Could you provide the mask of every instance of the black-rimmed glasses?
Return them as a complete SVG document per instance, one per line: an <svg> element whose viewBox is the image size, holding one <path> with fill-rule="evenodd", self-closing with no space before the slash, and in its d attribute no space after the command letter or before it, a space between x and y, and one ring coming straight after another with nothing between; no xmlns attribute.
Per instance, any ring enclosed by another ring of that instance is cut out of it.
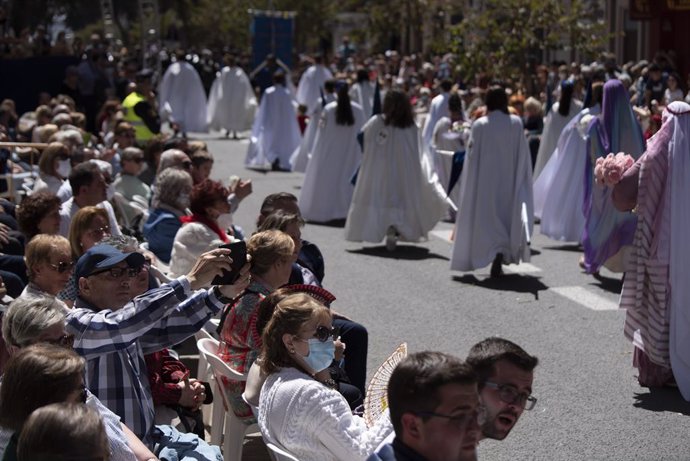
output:
<svg viewBox="0 0 690 461"><path fill-rule="evenodd" d="M56 264L49 263L50 268L51 267L59 273L70 272L72 271L75 264L74 262L66 262L62 261Z"/></svg>
<svg viewBox="0 0 690 461"><path fill-rule="evenodd" d="M480 426L486 422L487 413L484 406L479 406L473 411L455 415L447 415L429 411L414 412L414 414L421 417L435 417L447 419L455 425L456 425L458 429L465 429L470 423L474 421Z"/></svg>
<svg viewBox="0 0 690 461"><path fill-rule="evenodd" d="M515 404L522 407L526 410L532 410L535 406L537 402L537 399L529 394L519 392L516 387L509 384L500 384L488 381L483 386L489 387L498 391L499 398L504 402L510 404Z"/></svg>

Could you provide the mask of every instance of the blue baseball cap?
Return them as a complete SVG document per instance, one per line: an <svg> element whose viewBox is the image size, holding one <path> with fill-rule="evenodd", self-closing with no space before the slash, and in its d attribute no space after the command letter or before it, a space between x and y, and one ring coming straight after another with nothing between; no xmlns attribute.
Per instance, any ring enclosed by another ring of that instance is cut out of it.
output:
<svg viewBox="0 0 690 461"><path fill-rule="evenodd" d="M77 280L82 277L87 277L94 274L111 268L124 261L128 262L129 267L139 267L145 263L145 257L140 253L136 252L128 253L124 253L110 245L102 244L93 247L83 254L77 262L75 272Z"/></svg>

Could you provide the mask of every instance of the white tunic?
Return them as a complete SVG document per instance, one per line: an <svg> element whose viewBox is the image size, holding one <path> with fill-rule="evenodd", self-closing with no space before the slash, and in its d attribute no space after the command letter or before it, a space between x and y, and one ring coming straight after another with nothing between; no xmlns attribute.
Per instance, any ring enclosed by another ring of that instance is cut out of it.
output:
<svg viewBox="0 0 690 461"><path fill-rule="evenodd" d="M319 104L315 108L309 119L306 129L299 146L293 153L290 159L290 163L292 171L305 173L311 156L319 124L318 122L320 118L323 105ZM324 99L329 103L335 101L335 96L330 93L324 95Z"/></svg>
<svg viewBox="0 0 690 461"><path fill-rule="evenodd" d="M187 132L207 132L207 101L205 91L199 75L192 65L186 62L175 62L168 67L159 86L159 111L162 119L171 121L179 124L182 131Z"/></svg>
<svg viewBox="0 0 690 461"><path fill-rule="evenodd" d="M423 136L424 148L427 149L431 148L434 129L439 119L450 116L448 105L449 93L443 92L432 99L428 117L427 117L422 136Z"/></svg>
<svg viewBox="0 0 690 461"><path fill-rule="evenodd" d="M579 101L572 99L568 114L564 116L558 112L559 106L558 101L553 105L551 110L545 120L544 127L534 168L533 177L536 181L544 167L552 155L557 146L558 140L563 130L569 121L581 111L583 104Z"/></svg>
<svg viewBox="0 0 690 461"><path fill-rule="evenodd" d="M308 113L312 113L315 108L320 102L321 89L326 81L333 78L332 72L322 65L312 65L302 74L297 88L296 99L298 103L307 106Z"/></svg>
<svg viewBox="0 0 690 461"><path fill-rule="evenodd" d="M346 400L338 392L327 387L294 368L286 368L268 376L261 390L258 423L262 434L265 440L283 447L302 461L364 461L393 430L388 413L384 413L373 427L368 428L361 417L353 415Z"/></svg>
<svg viewBox="0 0 690 461"><path fill-rule="evenodd" d="M419 131L416 125L403 129L385 125L383 115L375 115L364 126L364 152L345 228L346 239L352 241L381 242L390 226L394 226L400 235L400 240L415 241L425 237L427 233L440 219L450 204L433 168L431 157L421 149Z"/></svg>
<svg viewBox="0 0 690 461"><path fill-rule="evenodd" d="M224 67L218 74L212 85L209 95L207 114L207 119L210 129L218 130L223 129L231 131L245 131L250 130L257 105L256 97L248 77L240 67Z"/></svg>
<svg viewBox="0 0 690 461"><path fill-rule="evenodd" d="M289 168L291 155L299 145L301 141L301 135L295 109L290 92L282 84L267 88L264 93L252 128L252 132L246 158L245 165L252 168L269 169L275 160L279 159L280 166L285 169Z"/></svg>
<svg viewBox="0 0 690 461"><path fill-rule="evenodd" d="M587 145L586 136L588 121L591 117L600 113L600 105L583 110L568 123L562 132L556 149L539 176L534 183L534 210L535 216L541 219L540 232L555 240L570 242L581 242L585 223L582 208L584 200L584 175L587 151Z"/></svg>
<svg viewBox="0 0 690 461"><path fill-rule="evenodd" d="M527 211L527 226L530 236L532 231L532 192L531 159L521 120L516 116L506 114L500 111L493 111L473 123L460 184L460 198L456 222L456 232L452 253L451 270L467 271L484 267L491 263L498 253L503 253L504 263L515 263L529 258L529 249L526 244L526 234L522 216L523 202Z"/></svg>
<svg viewBox="0 0 690 461"><path fill-rule="evenodd" d="M326 106L319 120L311 120L313 124L318 126L311 159L308 164L299 200L299 206L303 217L307 220L321 222L346 218L349 208L354 188L350 180L362 157L362 151L357 139L357 135L364 124L365 120L361 107L355 103L351 104L354 117L354 125L337 125L336 120L337 102L332 102Z"/></svg>
<svg viewBox="0 0 690 461"><path fill-rule="evenodd" d="M361 106L366 119L370 118L372 116L374 93L375 95L375 85L368 81L354 83L350 90L349 95L352 101L357 103Z"/></svg>

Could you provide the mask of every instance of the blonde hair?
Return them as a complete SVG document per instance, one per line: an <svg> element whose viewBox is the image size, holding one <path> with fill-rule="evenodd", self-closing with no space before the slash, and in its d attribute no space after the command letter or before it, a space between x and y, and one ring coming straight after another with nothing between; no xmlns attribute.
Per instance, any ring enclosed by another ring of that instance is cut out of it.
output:
<svg viewBox="0 0 690 461"><path fill-rule="evenodd" d="M525 102L523 107L525 112L530 112L538 115L542 113L542 105L535 97L529 96Z"/></svg>
<svg viewBox="0 0 690 461"><path fill-rule="evenodd" d="M64 237L60 235L38 234L27 244L25 251L25 259L29 280L33 280L35 267L42 262L49 262L51 254L60 246L70 249L70 242Z"/></svg>
<svg viewBox="0 0 690 461"><path fill-rule="evenodd" d="M307 294L298 293L286 297L278 303L262 334L261 368L264 373L269 374L276 372L279 368L288 367L293 367L297 365L283 342L283 334L297 335L304 324L315 318L330 318L331 314L328 308Z"/></svg>
<svg viewBox="0 0 690 461"><path fill-rule="evenodd" d="M100 216L104 219L106 223L109 223L108 215L105 209L95 206L88 206L80 209L74 216L70 224L69 235L69 240L72 251L72 255L75 260L79 258L84 252L81 245L81 239L92 223L96 216Z"/></svg>
<svg viewBox="0 0 690 461"><path fill-rule="evenodd" d="M247 253L252 256L251 265L251 272L257 275L263 275L278 261L292 257L295 247L292 238L284 232L277 230L269 230L253 234L247 243Z"/></svg>
<svg viewBox="0 0 690 461"><path fill-rule="evenodd" d="M43 150L39 160L39 170L46 175L55 176L56 174L54 163L55 158L61 155L69 156L69 150L62 142L51 142L47 148Z"/></svg>

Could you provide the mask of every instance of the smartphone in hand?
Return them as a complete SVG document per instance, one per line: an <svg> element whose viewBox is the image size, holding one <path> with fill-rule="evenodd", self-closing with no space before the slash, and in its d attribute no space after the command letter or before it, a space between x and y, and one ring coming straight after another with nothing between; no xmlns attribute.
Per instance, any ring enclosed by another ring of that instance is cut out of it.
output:
<svg viewBox="0 0 690 461"><path fill-rule="evenodd" d="M247 249L245 241L239 241L231 243L220 245L219 248L231 249L230 257L232 258L231 271L223 270L223 274L214 278L212 284L217 285L230 285L234 283L240 275L240 271L246 262Z"/></svg>

